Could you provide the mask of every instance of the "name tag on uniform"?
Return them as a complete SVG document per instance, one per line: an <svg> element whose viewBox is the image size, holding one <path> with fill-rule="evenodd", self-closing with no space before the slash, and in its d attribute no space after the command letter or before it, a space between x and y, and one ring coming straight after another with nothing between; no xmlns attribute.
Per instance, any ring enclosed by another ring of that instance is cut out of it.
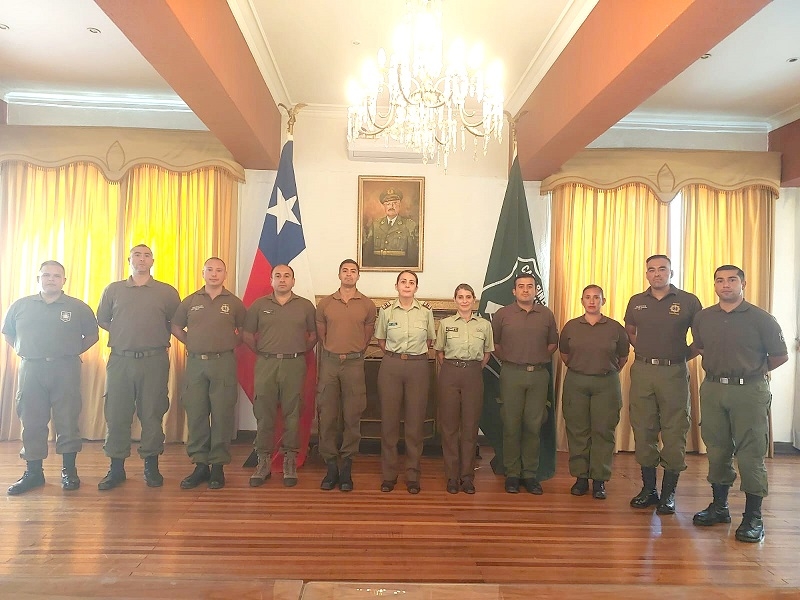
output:
<svg viewBox="0 0 800 600"><path fill-rule="evenodd" d="M265 314L271 314L275 311L271 310L263 310L262 312Z"/></svg>
<svg viewBox="0 0 800 600"><path fill-rule="evenodd" d="M196 305L191 307L190 311L197 311L205 308L204 305Z"/></svg>
<svg viewBox="0 0 800 600"><path fill-rule="evenodd" d="M387 327L390 328L398 327L399 326L398 322L389 322L388 324L387 322Z"/></svg>
<svg viewBox="0 0 800 600"><path fill-rule="evenodd" d="M445 330L445 332L458 332L460 328L456 327L446 327Z"/></svg>
<svg viewBox="0 0 800 600"><path fill-rule="evenodd" d="M646 305L638 305L634 307L634 310L640 311L639 310L647 309L649 307Z"/></svg>

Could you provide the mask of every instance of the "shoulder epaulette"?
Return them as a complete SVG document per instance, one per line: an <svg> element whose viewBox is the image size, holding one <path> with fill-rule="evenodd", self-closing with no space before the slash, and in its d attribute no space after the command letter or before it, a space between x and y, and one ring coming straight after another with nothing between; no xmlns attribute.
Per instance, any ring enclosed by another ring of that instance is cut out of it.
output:
<svg viewBox="0 0 800 600"><path fill-rule="evenodd" d="M387 301L379 307L382 309L387 309L392 305L393 301L391 300L387 300Z"/></svg>

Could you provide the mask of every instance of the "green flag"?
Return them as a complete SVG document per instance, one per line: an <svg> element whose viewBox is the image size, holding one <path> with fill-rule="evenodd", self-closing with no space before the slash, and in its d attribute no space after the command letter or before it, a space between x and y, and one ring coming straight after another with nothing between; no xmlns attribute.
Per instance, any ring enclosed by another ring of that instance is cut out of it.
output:
<svg viewBox="0 0 800 600"><path fill-rule="evenodd" d="M519 273L532 274L537 284L536 301L545 305L542 281L535 250L521 171L516 157L512 165L480 299L479 313L490 321L498 309L516 301L512 293L515 275ZM483 372L484 386L484 405L479 427L496 452L491 464L494 474L504 474L502 441L503 431L498 400L500 364L493 355ZM541 482L555 475L555 420L552 369L547 414L541 433L540 463L537 477Z"/></svg>

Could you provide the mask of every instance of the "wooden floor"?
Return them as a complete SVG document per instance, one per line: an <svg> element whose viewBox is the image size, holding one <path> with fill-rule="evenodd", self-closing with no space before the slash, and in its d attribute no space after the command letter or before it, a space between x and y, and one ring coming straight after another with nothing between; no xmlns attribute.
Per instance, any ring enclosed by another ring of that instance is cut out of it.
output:
<svg viewBox="0 0 800 600"><path fill-rule="evenodd" d="M0 598L259 598L323 600L402 595L407 600L419 598L612 598L655 595L660 598L751 598L800 597L800 495L796 483L800 467L800 455L780 456L768 461L772 494L763 502L767 540L750 546L732 538L743 508L744 494L731 490L732 524L700 529L692 525L692 514L709 503L710 488L705 481L706 458L689 456L689 469L680 479L677 515L663 517L629 508L628 501L640 488L639 470L631 453L617 455L606 501L571 496L565 455L559 455L557 476L544 484L544 496L505 494L502 478L492 475L486 450L476 474L477 495L445 493L441 458L423 458L422 494L410 496L401 483L393 493L381 493L378 456L359 457L354 468L355 491L348 493L319 491L324 465L313 459L301 471L297 488L284 488L279 477L256 489L248 488L249 470L240 467L251 451L247 445L234 446L234 463L226 469L227 486L221 490L181 490L177 484L192 470L182 445L169 445L161 461L165 487L148 489L141 477L142 462L136 457L127 462L128 481L115 491L99 492L95 486L108 468L100 443L88 443L78 458L83 487L69 494L60 489L58 457L45 461L46 487L18 497L0 496ZM4 490L23 470L16 443L0 443L0 484Z"/></svg>

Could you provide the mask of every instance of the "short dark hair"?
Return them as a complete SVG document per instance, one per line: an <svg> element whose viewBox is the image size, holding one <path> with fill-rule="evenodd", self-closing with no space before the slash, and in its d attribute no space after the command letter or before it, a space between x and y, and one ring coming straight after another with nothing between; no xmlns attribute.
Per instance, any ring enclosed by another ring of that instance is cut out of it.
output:
<svg viewBox="0 0 800 600"><path fill-rule="evenodd" d="M353 264L360 273L360 268L358 263L353 259L347 259L343 260L340 264L339 268L339 272L341 272L342 267L346 264Z"/></svg>
<svg viewBox="0 0 800 600"><path fill-rule="evenodd" d="M204 262L204 268L210 261L215 260L221 262L226 269L227 269L227 265L226 264L221 258L214 256L209 258Z"/></svg>
<svg viewBox="0 0 800 600"><path fill-rule="evenodd" d="M714 279L716 279L718 271L727 271L732 270L737 272L737 275L743 283L745 280L745 274L743 270L737 266L733 265L722 265L717 268L714 273Z"/></svg>
<svg viewBox="0 0 800 600"><path fill-rule="evenodd" d="M671 266L671 260L667 255L661 254L656 254L651 256L646 259L646 264L648 264L651 260L658 259L663 259L667 261L670 266Z"/></svg>
<svg viewBox="0 0 800 600"><path fill-rule="evenodd" d="M133 253L133 251L137 248L146 248L152 255L152 249L144 243L139 243L141 244L137 244L130 248L129 255Z"/></svg>
<svg viewBox="0 0 800 600"><path fill-rule="evenodd" d="M65 268L60 262L53 260L47 260L40 264L39 271L40 271L46 266L55 266L59 267L62 271L62 272L65 276Z"/></svg>
<svg viewBox="0 0 800 600"><path fill-rule="evenodd" d="M529 273L522 272L518 272L514 277L514 287L515 287L518 280L524 278L530 278L534 280L534 283L538 284L533 274Z"/></svg>
<svg viewBox="0 0 800 600"><path fill-rule="evenodd" d="M605 294L603 289L600 285L594 284L588 284L582 291L581 296L583 296L587 291L591 289L595 289L599 290L602 298L605 299Z"/></svg>
<svg viewBox="0 0 800 600"><path fill-rule="evenodd" d="M282 263L275 265L272 270L272 274L278 267L285 267L289 269L293 278L295 277L295 274L293 268L287 264L283 263Z"/></svg>
<svg viewBox="0 0 800 600"><path fill-rule="evenodd" d="M419 281L418 280L418 275L414 271L408 270L402 270L398 275L396 280L396 284L399 284L399 281L401 277L404 273L412 274L415 278L415 282L418 286Z"/></svg>
<svg viewBox="0 0 800 600"><path fill-rule="evenodd" d="M459 290L462 290L470 292L475 299L476 295L474 291L474 290L469 284L465 283L461 283L455 288L454 295L454 300L457 295Z"/></svg>

